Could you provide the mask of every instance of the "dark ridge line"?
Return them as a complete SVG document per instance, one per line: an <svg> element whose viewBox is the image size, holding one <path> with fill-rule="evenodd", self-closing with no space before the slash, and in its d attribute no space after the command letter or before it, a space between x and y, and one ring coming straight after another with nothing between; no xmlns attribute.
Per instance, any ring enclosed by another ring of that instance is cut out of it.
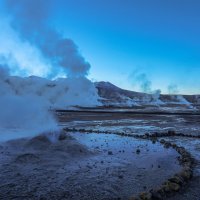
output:
<svg viewBox="0 0 200 200"><path fill-rule="evenodd" d="M162 132L146 133L142 135L136 134L132 134L124 132L105 131L88 129L79 128L81 129L73 128L64 128L65 131L72 132L80 132L89 133L110 134L114 134L124 136L137 138L142 139L160 138L163 137L182 137L193 138L200 139L200 135L196 135L180 133L176 133L175 131L170 130L166 132Z"/></svg>
<svg viewBox="0 0 200 200"><path fill-rule="evenodd" d="M200 112L193 113L185 112L177 112L179 113L171 112L161 112L157 111L153 112L152 110L152 112L148 112L147 110L147 112L143 111L139 112L140 111L114 111L98 110L55 110L55 112L60 113L92 113L96 114L100 113L107 114L105 113L110 114L130 114L145 115L143 114L148 115L175 115L173 116L178 115L195 116L200 116Z"/></svg>

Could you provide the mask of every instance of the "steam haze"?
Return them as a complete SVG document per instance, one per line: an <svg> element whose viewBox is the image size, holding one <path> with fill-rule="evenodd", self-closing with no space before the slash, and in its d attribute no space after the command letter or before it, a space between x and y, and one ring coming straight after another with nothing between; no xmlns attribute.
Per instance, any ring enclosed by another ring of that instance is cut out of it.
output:
<svg viewBox="0 0 200 200"><path fill-rule="evenodd" d="M29 0L18 0L20 1L7 0L5 4L7 10L10 15L11 25L13 28L19 35L22 41L26 41L32 45L33 47L37 47L44 58L51 64L52 76L56 76L59 72L64 71L68 76L73 77L79 77L87 75L90 65L80 54L78 48L74 42L70 39L65 38L48 24L48 20L50 16L50 13L52 1L48 1L36 0L35 1Z"/></svg>
<svg viewBox="0 0 200 200"><path fill-rule="evenodd" d="M42 133L51 133L59 130L56 119L51 111L53 109L65 109L71 106L93 106L100 105L96 88L92 82L86 78L91 65L82 57L75 43L70 39L65 38L55 29L51 27L48 23L49 18L51 14L51 6L52 1L34 0L20 0L16 1L10 0L6 0L4 3L7 12L0 24L7 34L1 33L1 37L2 45L0 49L0 93L1 97L0 102L0 127L1 133L0 140L4 140L13 139L21 137L28 137ZM47 77L45 78L37 77L33 75ZM47 78L53 78L55 80L45 79ZM58 78L60 77L69 77L67 78Z"/></svg>

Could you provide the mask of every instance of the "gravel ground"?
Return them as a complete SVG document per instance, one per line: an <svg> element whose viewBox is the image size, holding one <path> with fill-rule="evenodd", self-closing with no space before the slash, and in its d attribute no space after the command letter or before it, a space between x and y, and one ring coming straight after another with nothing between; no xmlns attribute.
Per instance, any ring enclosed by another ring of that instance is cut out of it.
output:
<svg viewBox="0 0 200 200"><path fill-rule="evenodd" d="M116 198L127 199L132 195L159 185L166 179L170 177L181 169L176 158L178 155L176 151L172 149L165 149L158 143L154 144L150 141L146 141L142 140L114 135L96 134L85 134L75 133L67 136L64 140L51 143L46 136L41 136L31 139L24 139L7 142L1 145L0 177L0 199L4 200L11 199L70 199L74 200L81 199L111 199Z"/></svg>
<svg viewBox="0 0 200 200"><path fill-rule="evenodd" d="M177 161L178 154L172 149L166 149L158 143L153 144L151 141L119 136L113 134L109 135L92 133L88 134L77 133L69 133L67 136L53 143L45 136L39 136L32 139L20 139L0 144L0 199L4 200L11 199L23 200L28 199L70 199L74 200L81 199L118 199L116 198L126 199L142 191L146 191L157 186L180 170L180 167ZM137 133L143 134L147 132L160 132L170 130L190 134L199 135L200 131L199 116L186 116L176 115L172 116L162 115L145 115L113 114L59 113L60 127L70 127L99 130L108 130L113 132L124 131L132 134ZM189 151L196 160L194 172L194 177L188 185L173 197L169 198L171 200L200 200L199 190L200 182L200 144L199 139L194 139L179 137L173 137L165 139L184 147Z"/></svg>

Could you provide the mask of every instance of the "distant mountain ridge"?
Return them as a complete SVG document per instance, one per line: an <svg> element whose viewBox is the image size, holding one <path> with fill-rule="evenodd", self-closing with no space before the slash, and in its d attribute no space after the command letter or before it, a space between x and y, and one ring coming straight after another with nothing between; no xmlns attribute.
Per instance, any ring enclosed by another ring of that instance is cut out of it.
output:
<svg viewBox="0 0 200 200"><path fill-rule="evenodd" d="M105 106L117 106L122 107L143 106L172 106L170 107L179 106L191 108L196 107L200 107L200 95L171 95L161 94L158 92L151 94L142 93L133 91L125 90L120 88L109 82L106 82L103 81L99 82L95 82L95 85L98 91L98 93L101 99L100 100L103 104Z"/></svg>

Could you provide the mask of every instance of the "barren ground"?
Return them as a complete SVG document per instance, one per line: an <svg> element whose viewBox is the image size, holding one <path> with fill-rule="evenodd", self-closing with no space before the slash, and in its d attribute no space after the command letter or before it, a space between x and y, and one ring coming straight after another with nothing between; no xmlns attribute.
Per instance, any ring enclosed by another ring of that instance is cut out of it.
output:
<svg viewBox="0 0 200 200"><path fill-rule="evenodd" d="M161 132L174 129L178 132L189 133L198 135L200 130L199 121L199 116L163 115L130 114L122 113L68 113L58 113L61 128L67 127L79 129L93 130L103 131L108 130L114 133L112 134L78 133L80 132L67 133L67 137L53 143L45 136L39 136L32 139L28 138L1 143L0 150L1 154L0 161L0 199L75 199L129 199L130 196L135 195L142 191L147 191L152 188L156 187L172 176L182 168L177 160L178 155L176 150L163 148L160 143L153 143L150 141L115 135L116 132L125 132L135 134L143 134L147 132ZM176 137L174 138L164 138L185 147L192 155L196 159L196 163L194 173L194 177L187 187L182 190L170 200L187 199L192 199L199 200L200 172L200 144L198 139Z"/></svg>

